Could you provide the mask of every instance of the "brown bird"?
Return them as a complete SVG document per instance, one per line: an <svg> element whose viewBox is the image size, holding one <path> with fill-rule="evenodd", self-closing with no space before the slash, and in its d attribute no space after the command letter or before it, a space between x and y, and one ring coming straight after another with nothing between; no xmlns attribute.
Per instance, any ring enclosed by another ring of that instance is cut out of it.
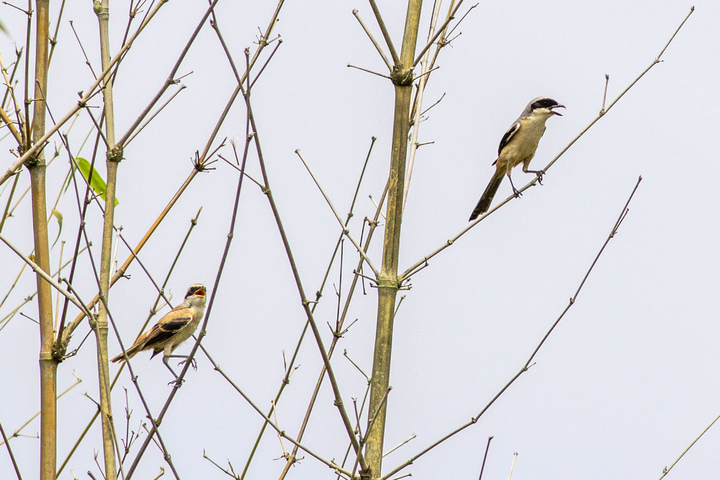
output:
<svg viewBox="0 0 720 480"><path fill-rule="evenodd" d="M194 284L189 287L183 302L165 315L149 330L140 336L129 349L113 358L111 362L120 362L133 357L140 351L154 349L151 358L163 351L163 362L176 378L178 377L167 362L169 358L178 356L170 355L181 343L190 338L197 328L204 313L206 298L206 287L201 284Z"/></svg>
<svg viewBox="0 0 720 480"><path fill-rule="evenodd" d="M528 166L536 151L540 140L546 130L545 121L553 115L562 115L552 109L559 108L565 108L565 106L548 97L539 97L532 100L526 107L521 115L506 132L501 141L498 150L498 157L494 163L497 169L468 220L473 221L480 215L488 211L493 198L506 174L509 179L515 195L520 196L512 183L511 172L514 167L522 163L524 173L535 173L540 180L544 172L540 170L528 170Z"/></svg>

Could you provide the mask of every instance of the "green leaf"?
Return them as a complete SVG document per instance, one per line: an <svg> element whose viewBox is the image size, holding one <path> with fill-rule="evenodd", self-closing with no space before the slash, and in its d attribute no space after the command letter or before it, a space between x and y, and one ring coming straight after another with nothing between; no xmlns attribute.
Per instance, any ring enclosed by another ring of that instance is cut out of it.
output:
<svg viewBox="0 0 720 480"><path fill-rule="evenodd" d="M90 181L91 188L105 201L106 183L97 171L96 169L92 168L92 178ZM75 160L82 174L87 181L90 177L91 164L85 159L80 157L76 157ZM115 206L119 205L119 200L115 197Z"/></svg>
<svg viewBox="0 0 720 480"><path fill-rule="evenodd" d="M52 245L54 248L54 246L57 242L61 234L62 230L63 220L63 216L57 209L53 208L52 211L52 216L53 216L57 219L59 227L59 230L56 238Z"/></svg>

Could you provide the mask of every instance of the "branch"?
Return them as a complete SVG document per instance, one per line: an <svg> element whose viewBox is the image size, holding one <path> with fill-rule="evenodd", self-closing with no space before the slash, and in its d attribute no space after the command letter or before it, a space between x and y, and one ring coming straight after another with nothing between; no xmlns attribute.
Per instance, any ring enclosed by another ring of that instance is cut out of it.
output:
<svg viewBox="0 0 720 480"><path fill-rule="evenodd" d="M391 38L380 13L375 0L369 0L369 2L382 33L388 47L394 64L398 65L397 64L399 61L399 57L392 42Z"/></svg>
<svg viewBox="0 0 720 480"><path fill-rule="evenodd" d="M392 70L392 65L385 55L382 49L373 36L363 21L360 17L357 9L353 9L352 13L356 18L367 35L373 44L386 65L391 72Z"/></svg>
<svg viewBox="0 0 720 480"><path fill-rule="evenodd" d="M660 480L666 476L670 471L680 460L695 444L720 418L720 414L707 426L699 436L695 439L669 467L664 467L662 475L658 478Z"/></svg>
<svg viewBox="0 0 720 480"><path fill-rule="evenodd" d="M379 275L379 271L374 266L371 260L362 248L350 234L349 231L343 221L314 174L305 160L300 150L296 148L295 152L301 160L317 186L338 221L343 228L343 234L352 242L356 249L377 277Z"/></svg>
<svg viewBox="0 0 720 480"><path fill-rule="evenodd" d="M92 317L92 314L78 298L62 287L49 275L44 271L34 262L27 257L5 237L0 233L0 240L3 242L21 258L35 273L39 275L51 285L60 293L87 315Z"/></svg>

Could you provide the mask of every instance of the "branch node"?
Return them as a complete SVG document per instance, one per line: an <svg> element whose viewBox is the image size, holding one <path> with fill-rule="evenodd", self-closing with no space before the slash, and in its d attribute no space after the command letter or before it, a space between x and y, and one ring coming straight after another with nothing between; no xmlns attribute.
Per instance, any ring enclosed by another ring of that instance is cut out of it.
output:
<svg viewBox="0 0 720 480"><path fill-rule="evenodd" d="M112 162L119 163L123 158L123 148L119 145L115 145L114 147L107 151L107 161Z"/></svg>
<svg viewBox="0 0 720 480"><path fill-rule="evenodd" d="M399 66L394 66L390 77L394 85L399 86L408 86L412 85L414 79L413 68L406 69Z"/></svg>

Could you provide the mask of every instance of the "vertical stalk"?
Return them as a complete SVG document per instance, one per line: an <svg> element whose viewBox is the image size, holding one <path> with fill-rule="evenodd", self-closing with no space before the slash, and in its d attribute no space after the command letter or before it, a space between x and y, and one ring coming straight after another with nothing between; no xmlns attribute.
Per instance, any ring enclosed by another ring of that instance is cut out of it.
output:
<svg viewBox="0 0 720 480"><path fill-rule="evenodd" d="M378 281L378 311L370 397L366 454L370 478L375 479L380 478L381 474L383 445L384 441L387 404L386 399L389 383L394 316L397 292L400 286L398 282L398 264L401 226L402 220L406 162L410 121L409 117L411 104L413 75L412 66L418 33L422 0L409 0L404 33L399 62L394 66L391 78L395 87L395 103L388 200L381 272Z"/></svg>
<svg viewBox="0 0 720 480"><path fill-rule="evenodd" d="M114 444L114 433L110 391L107 338L108 334L108 319L107 310L111 271L115 195L118 165L122 157L122 149L117 147L115 143L113 98L112 81L113 75L109 74L103 79L103 93L107 148L107 178L105 211L102 238L100 270L100 298L98 314L94 329L96 335L103 445L105 468L105 479L116 480L116 468ZM107 69L111 62L109 42L109 0L93 3L99 24L102 68Z"/></svg>
<svg viewBox="0 0 720 480"><path fill-rule="evenodd" d="M57 419L56 401L57 385L57 362L52 356L53 339L52 286L38 274L36 274L41 347L39 359L40 369L41 414L40 441L40 480L54 479L57 447L56 423ZM49 0L36 0L36 50L32 134L33 142L43 136L45 130L47 81L49 20ZM46 197L45 187L46 181L46 164L43 150L39 149L28 164L31 180L32 203L35 261L46 273L50 274Z"/></svg>

